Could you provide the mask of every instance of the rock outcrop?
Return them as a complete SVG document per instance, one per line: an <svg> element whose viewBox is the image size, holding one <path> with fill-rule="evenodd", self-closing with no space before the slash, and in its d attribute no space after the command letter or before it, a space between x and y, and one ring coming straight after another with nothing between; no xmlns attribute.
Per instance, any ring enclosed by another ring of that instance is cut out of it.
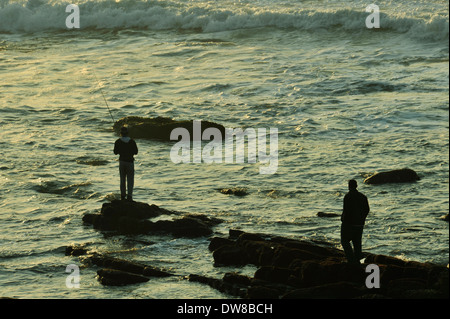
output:
<svg viewBox="0 0 450 319"><path fill-rule="evenodd" d="M228 238L216 237L211 238L209 248L213 255L216 267L240 267L251 263L258 268L252 277L229 271L221 278L214 278L197 274L181 275L141 263L90 252L85 245L73 245L66 247L66 256L78 256L84 265L101 267L97 271L97 278L102 285L117 286L144 283L155 277L179 276L190 281L208 285L230 296L249 299L347 299L351 298L364 299L371 298L394 299L449 299L449 267L411 261L407 261L389 256L365 253L365 262L361 265L347 263L343 252L327 243L302 240L230 230ZM370 271L369 265L375 265L378 270L377 286L369 288L367 281L373 282L369 277Z"/></svg>
<svg viewBox="0 0 450 319"><path fill-rule="evenodd" d="M375 184L396 183L401 183L414 182L421 179L415 171L411 169L405 168L406 169L401 169L382 172L377 173L365 179L363 183L370 184Z"/></svg>
<svg viewBox="0 0 450 319"><path fill-rule="evenodd" d="M176 128L186 128L190 134L191 140L194 136L193 131L193 121L189 120L174 120L170 118L161 117L151 118L146 118L134 116L128 116L130 117L125 117L115 122L113 128L118 135L122 126L126 125L128 126L129 136L133 138L138 138L153 139L165 141L170 141L170 133ZM201 129L202 131L208 128L216 128L222 133L222 139L225 135L225 129L223 125L207 121L201 121Z"/></svg>
<svg viewBox="0 0 450 319"><path fill-rule="evenodd" d="M114 231L123 234L138 234L163 233L171 234L177 237L195 237L208 236L212 234L212 227L221 222L219 219L209 217L202 214L185 214L180 217L176 217L170 220L164 220L152 221L149 219L163 215L179 215L179 212L173 212L159 207L155 205L150 205L146 203L114 200L113 202L103 204L100 213L88 213L83 216L83 222L88 225L92 225L95 229L103 231Z"/></svg>
<svg viewBox="0 0 450 319"><path fill-rule="evenodd" d="M335 217L339 217L342 215L335 213L330 213L322 212L318 212L317 215L319 217L323 217L330 218Z"/></svg>
<svg viewBox="0 0 450 319"><path fill-rule="evenodd" d="M233 187L235 188L226 188L220 189L220 191L222 194L240 196L244 196L248 195L248 191L247 188L237 187Z"/></svg>
<svg viewBox="0 0 450 319"><path fill-rule="evenodd" d="M99 269L97 272L97 277L99 281L102 285L111 286L121 286L140 283L146 282L150 280L150 279L144 276L138 275L124 271L113 269Z"/></svg>
<svg viewBox="0 0 450 319"><path fill-rule="evenodd" d="M85 265L98 266L97 277L101 284L111 286L145 283L153 277L179 276L193 282L205 284L231 296L250 299L336 299L359 298L420 299L449 299L449 268L445 266L404 260L384 255L365 253L364 264L348 264L342 250L335 247L329 243L256 233L249 233L238 230L230 230L228 237L210 237L209 248L216 267L238 268L236 272L228 272L221 278L214 278L197 274L179 275L148 265L92 252L88 248L89 244L68 246L65 250L66 256L77 256ZM212 227L221 221L204 215L184 214L163 209L157 206L136 202L114 201L103 205L100 214L86 214L83 218L84 222L92 225L97 229L129 234L145 234L159 232L175 236L211 236ZM239 268L250 264L257 267L253 277L239 274ZM149 220L162 215L176 215L172 220ZM373 265L377 270L377 277L368 278ZM369 279L376 281L376 285L367 284Z"/></svg>
<svg viewBox="0 0 450 319"><path fill-rule="evenodd" d="M299 298L315 299L346 298L449 298L448 268L432 264L406 261L396 258L383 255L366 254L364 265L347 264L343 251L325 244L302 240L297 240L275 236L248 233L230 230L229 238L212 237L209 248L212 252L216 266L234 266L238 267L248 264L252 264L259 267L253 278L234 274L226 274L223 279L218 279L195 275L190 276L189 280L203 283L229 294L245 298L280 298L284 299ZM368 277L367 268L368 264L375 264L379 270L379 288L370 288L365 284Z"/></svg>
<svg viewBox="0 0 450 319"><path fill-rule="evenodd" d="M82 245L70 245L66 247L66 256L78 256L83 264L90 266L95 266L102 267L97 272L97 279L101 284L109 286L120 286L147 282L152 277L164 277L173 276L174 274L150 265L127 260L95 253L90 254Z"/></svg>

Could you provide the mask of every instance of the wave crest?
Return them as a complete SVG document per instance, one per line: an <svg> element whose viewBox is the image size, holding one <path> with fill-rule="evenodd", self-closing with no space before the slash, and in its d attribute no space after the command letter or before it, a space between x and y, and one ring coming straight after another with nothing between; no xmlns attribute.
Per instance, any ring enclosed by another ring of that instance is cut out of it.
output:
<svg viewBox="0 0 450 319"><path fill-rule="evenodd" d="M120 1L110 0L101 1L87 0L79 4L80 12L80 30L113 29L179 30L197 30L201 32L213 32L268 27L300 29L305 30L328 29L353 31L366 29L365 20L368 15L363 8L359 11L351 9L320 10L302 9L295 10L283 8L278 9L276 5L249 8L229 7L218 8L193 2L185 2L170 0L161 1L155 0L124 0ZM64 11L69 3L52 0L33 0L14 2L7 0L0 0L0 32L15 33L66 30L65 20L69 14ZM439 40L448 39L448 32L449 28L448 17L436 15L428 20L416 18L408 18L380 13L381 30L406 33L416 38Z"/></svg>

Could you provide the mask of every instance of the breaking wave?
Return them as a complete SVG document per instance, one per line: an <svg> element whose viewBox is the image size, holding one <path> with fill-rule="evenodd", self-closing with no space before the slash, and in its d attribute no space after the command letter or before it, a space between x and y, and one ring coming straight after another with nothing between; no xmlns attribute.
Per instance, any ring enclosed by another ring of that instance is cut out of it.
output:
<svg viewBox="0 0 450 319"><path fill-rule="evenodd" d="M191 30L201 32L213 32L270 27L306 30L341 30L350 31L365 30L365 20L368 15L363 8L359 11L352 9L332 9L324 10L279 8L275 5L265 5L249 7L229 6L219 7L188 1L160 0L107 0L101 1L87 0L79 4L80 14L80 30L100 30L109 29L118 30L133 29L156 30ZM0 33L28 33L67 30L66 19L72 12L66 13L66 7L71 2L62 2L55 0L32 0L24 1L0 0ZM436 15L428 19L399 16L394 16L380 12L380 30L404 33L415 38L439 41L448 39L448 33L449 27L448 16Z"/></svg>

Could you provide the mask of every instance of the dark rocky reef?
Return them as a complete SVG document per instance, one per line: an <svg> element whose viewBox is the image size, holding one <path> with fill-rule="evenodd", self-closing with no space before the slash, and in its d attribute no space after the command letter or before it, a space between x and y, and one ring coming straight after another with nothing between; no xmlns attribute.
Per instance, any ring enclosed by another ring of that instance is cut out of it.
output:
<svg viewBox="0 0 450 319"><path fill-rule="evenodd" d="M176 128L184 128L189 131L191 139L193 138L193 121L189 120L174 120L170 118L161 117L151 118L146 118L134 116L128 116L130 117L125 117L115 122L113 128L115 132L119 135L121 127L125 125L128 125L129 136L133 138L138 138L153 139L165 141L170 141L170 133ZM201 127L202 131L207 128L218 128L224 138L225 134L225 129L223 125L207 121L201 121Z"/></svg>
<svg viewBox="0 0 450 319"><path fill-rule="evenodd" d="M151 277L164 277L173 276L173 274L155 267L123 259L97 255L93 255L88 258L89 262L97 266L104 267L97 271L97 278L101 284L111 286L120 286L141 283L149 281Z"/></svg>
<svg viewBox="0 0 450 319"><path fill-rule="evenodd" d="M222 194L240 196L244 196L248 195L248 192L247 188L238 187L234 187L232 188L226 188L220 189L220 191Z"/></svg>
<svg viewBox="0 0 450 319"><path fill-rule="evenodd" d="M330 246L320 245L310 241L302 240L295 240L277 236L273 237L267 235L247 233L235 230L230 230L230 236L226 239L213 237L210 242L209 248L213 253L214 260L217 265L239 265L252 264L258 266L267 266L288 267L294 259L319 260L328 257L335 257L344 258L343 252Z"/></svg>
<svg viewBox="0 0 450 319"><path fill-rule="evenodd" d="M227 273L223 279L209 278L204 276L194 275L189 276L189 280L206 284L228 294L244 298L256 298L289 299L293 298L310 299L384 298L449 298L448 268L427 263L411 262L383 255L366 254L364 265L348 264L342 251L326 244L303 240L297 240L275 236L248 233L230 230L229 238L212 237L209 248L212 251L216 266L242 266L248 264L252 264L259 267L253 278L233 273ZM367 288L366 283L367 276L366 269L367 264L376 264L380 270L380 288Z"/></svg>
<svg viewBox="0 0 450 319"><path fill-rule="evenodd" d="M88 266L95 266L102 267L97 272L97 279L101 284L109 286L119 286L142 283L149 281L151 277L164 277L173 276L174 274L150 265L145 264L95 253L90 254L88 250L82 245L71 245L66 247L66 256L79 256L84 264Z"/></svg>
<svg viewBox="0 0 450 319"><path fill-rule="evenodd" d="M222 221L200 214L185 214L168 210L157 206L140 202L115 200L111 202L103 204L100 213L88 213L82 217L84 224L91 225L97 230L114 232L120 234L168 234L177 237L193 237L208 236L212 234L212 227ZM150 277L162 277L174 275L158 268L127 260L93 253L88 249L88 244L66 246L65 252L66 256L76 256L81 258L84 264L102 267L97 272L99 282L104 285L117 286L147 282ZM172 220L159 220L154 222L149 220L162 215L176 215Z"/></svg>
<svg viewBox="0 0 450 319"><path fill-rule="evenodd" d="M397 183L401 183L414 182L421 179L415 171L411 169L405 168L406 169L401 169L382 172L377 173L365 179L363 183L370 184L376 184Z"/></svg>
<svg viewBox="0 0 450 319"><path fill-rule="evenodd" d="M141 283L149 281L149 278L145 277L146 276L139 275L124 271L113 269L102 269L97 270L97 277L99 281L102 285L111 286L121 286Z"/></svg>
<svg viewBox="0 0 450 319"><path fill-rule="evenodd" d="M100 213L88 213L83 216L83 222L88 225L92 225L95 229L103 231L114 231L121 234L142 234L163 233L170 234L177 237L195 237L208 236L212 234L212 227L221 222L220 220L200 214L184 214L183 216L174 218L171 220L159 220L154 222L149 219L163 215L177 215L181 213L173 212L159 207L155 205L150 205L146 203L114 200L113 202L103 204Z"/></svg>
<svg viewBox="0 0 450 319"><path fill-rule="evenodd" d="M339 217L342 215L335 213L330 213L322 212L318 212L317 215L319 217L333 218L334 217Z"/></svg>
<svg viewBox="0 0 450 319"><path fill-rule="evenodd" d="M343 252L328 243L296 239L230 230L228 238L214 237L210 239L209 249L212 253L216 267L239 267L249 264L257 266L257 270L252 277L229 271L221 278L214 278L196 274L184 276L142 263L90 252L85 245L73 245L66 247L66 256L78 256L85 266L98 266L97 278L102 285L117 286L144 283L155 277L179 276L190 281L208 285L230 296L249 299L415 299L449 299L449 267L426 263L407 261L389 256L366 253L364 263L360 265L347 263ZM369 274L367 265L376 265L379 270L379 288L369 288L366 283Z"/></svg>
<svg viewBox="0 0 450 319"><path fill-rule="evenodd" d="M89 250L89 244L68 246L65 251L67 256L77 256L86 266L98 266L97 277L101 284L111 286L145 283L153 277L180 276L190 281L208 285L230 296L251 299L346 299L350 298L361 299L371 298L390 299L449 299L449 268L445 266L404 260L384 255L365 253L364 264L348 264L343 251L326 242L289 238L257 233L249 233L238 230L230 230L228 237L210 237L209 248L216 267L235 267L236 271L227 273L221 278L214 278L197 274L181 275L138 262L131 261L96 253ZM174 236L185 236L189 237L208 236L212 235L212 227L221 221L203 215L185 214L138 202L114 201L103 205L100 213L84 215L83 221L97 229L127 234L153 234L157 232ZM379 272L378 281L379 287L367 288L367 281L371 272L368 265L376 265ZM257 269L252 277L239 274L239 268L246 265L254 265ZM149 220L162 215L176 215L172 220L158 220L154 222Z"/></svg>

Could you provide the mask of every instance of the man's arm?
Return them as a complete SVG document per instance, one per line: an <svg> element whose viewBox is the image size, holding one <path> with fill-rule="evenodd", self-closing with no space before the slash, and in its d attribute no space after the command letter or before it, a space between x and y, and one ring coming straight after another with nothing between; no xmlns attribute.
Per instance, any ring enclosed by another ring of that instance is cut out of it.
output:
<svg viewBox="0 0 450 319"><path fill-rule="evenodd" d="M119 152L118 141L116 141L114 145L114 151L113 151L115 155L119 154Z"/></svg>
<svg viewBox="0 0 450 319"><path fill-rule="evenodd" d="M134 155L137 155L138 153L138 148L136 143L133 139L132 141L133 141L134 150L133 151Z"/></svg>
<svg viewBox="0 0 450 319"><path fill-rule="evenodd" d="M344 217L348 209L347 196L347 195L344 196L343 205L343 211L341 217L341 221L343 222L345 217Z"/></svg>
<svg viewBox="0 0 450 319"><path fill-rule="evenodd" d="M370 211L369 203L367 198L368 197L364 196L364 211L363 209L366 218L366 216L367 216Z"/></svg>

